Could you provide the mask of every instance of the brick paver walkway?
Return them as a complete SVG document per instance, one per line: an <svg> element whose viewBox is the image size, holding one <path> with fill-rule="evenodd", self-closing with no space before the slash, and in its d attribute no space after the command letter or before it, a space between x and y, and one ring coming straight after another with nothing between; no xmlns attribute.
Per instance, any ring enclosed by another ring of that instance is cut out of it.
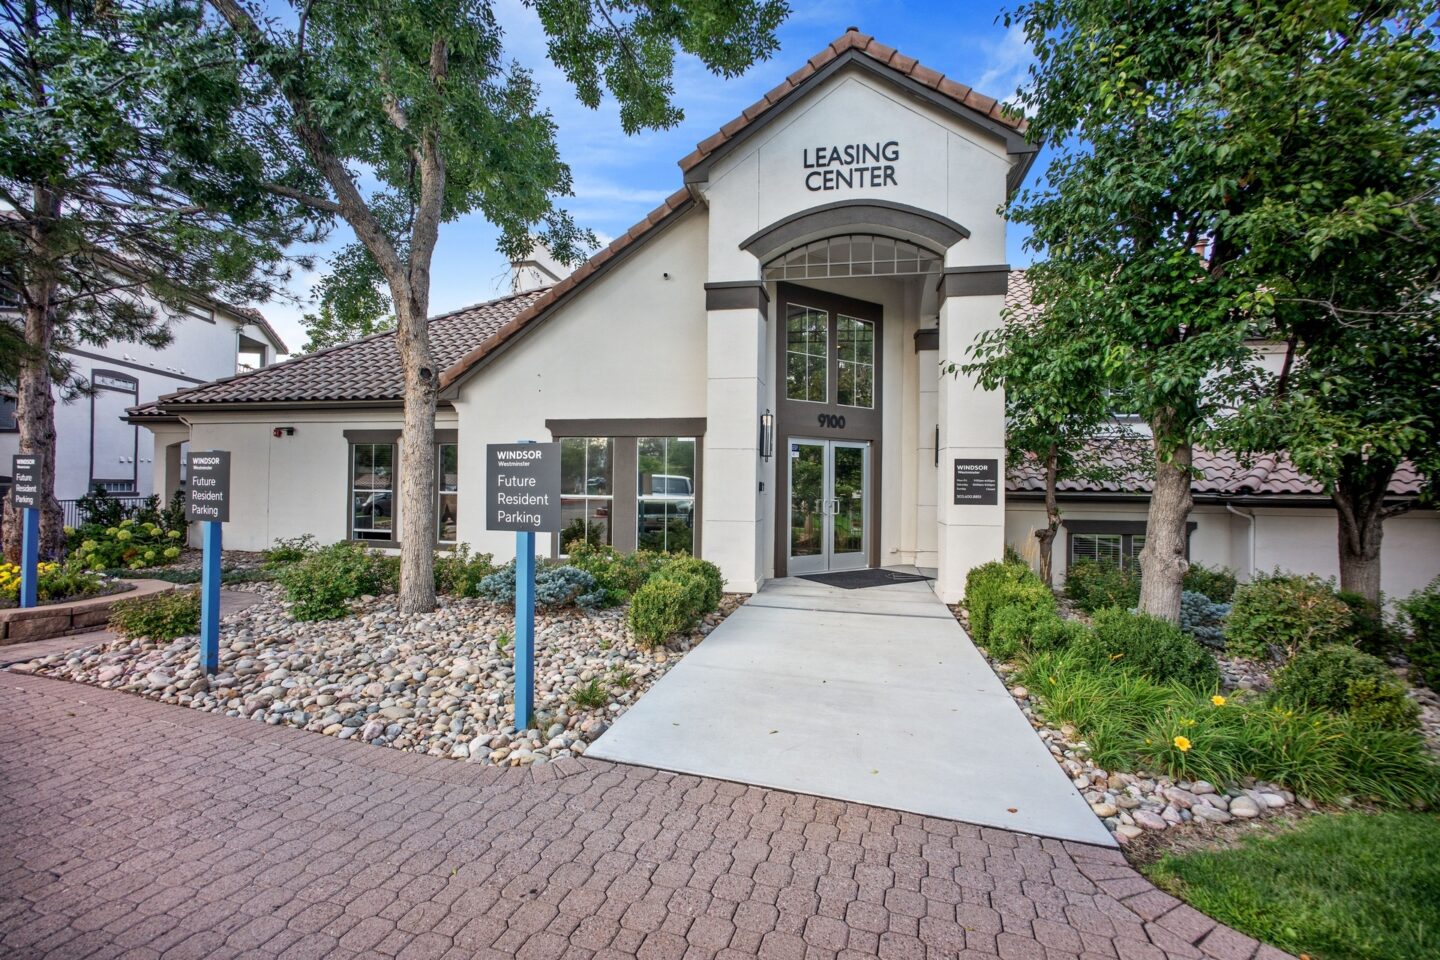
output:
<svg viewBox="0 0 1440 960"><path fill-rule="evenodd" d="M943 957L1066 958L1283 957L1220 926L1150 886L1113 851L707 779L593 761L564 761L527 771L478 767L156 704L133 696L36 677L0 672L0 830L0 954L11 957L227 957L731 958Z"/></svg>

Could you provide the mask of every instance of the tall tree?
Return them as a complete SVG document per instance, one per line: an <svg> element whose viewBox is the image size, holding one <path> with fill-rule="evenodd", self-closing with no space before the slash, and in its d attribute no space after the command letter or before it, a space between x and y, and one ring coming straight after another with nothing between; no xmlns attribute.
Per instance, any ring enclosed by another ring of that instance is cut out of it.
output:
<svg viewBox="0 0 1440 960"><path fill-rule="evenodd" d="M363 245L351 242L330 259L330 272L318 283L317 312L304 315L303 324L308 336L301 352L308 353L395 328L395 321L390 298L385 291L385 281L373 259Z"/></svg>
<svg viewBox="0 0 1440 960"><path fill-rule="evenodd" d="M404 381L400 492L402 550L400 608L409 613L433 609L434 425L438 379L427 330L432 258L442 223L476 210L500 229L500 250L514 260L540 239L561 259L574 260L591 238L555 205L571 188L570 172L557 153L554 122L537 104L537 90L527 69L504 60L504 37L488 0L294 0L289 21L265 18L243 0L209 0L251 65L252 91L265 97L265 108L249 112L248 120L266 154L290 165L272 185L274 192L348 223L384 278L394 310ZM787 11L783 0L677 0L661 5L639 0L530 0L547 35L549 56L575 86L582 103L596 108L607 90L618 102L625 132L672 125L681 119L671 82L676 48L695 56L718 75L733 76L776 49L775 30Z"/></svg>
<svg viewBox="0 0 1440 960"><path fill-rule="evenodd" d="M1207 374L1243 359L1246 327L1236 302L1245 289L1227 271L1237 252L1222 233L1235 199L1215 185L1233 180L1246 164L1221 150L1223 124L1206 95L1213 80L1207 46L1228 29L1228 3L1177 5L1159 0L1044 0L1019 6L1012 18L1022 23L1037 56L1024 97L1033 107L1030 130L1056 148L1042 188L1025 191L1010 204L1009 216L1032 227L1028 245L1046 258L1028 271L1035 302L1054 341L1084 344L1108 382L1126 385L1127 405L1151 427L1154 478L1142 564L1141 610L1178 622L1182 578L1186 569L1186 520L1190 511L1193 445L1212 411L1203 385ZM1205 236L1218 237L1207 259L1196 254L1196 246Z"/></svg>
<svg viewBox="0 0 1440 960"><path fill-rule="evenodd" d="M179 308L193 293L218 293L235 300L264 299L285 274L284 248L307 237L305 219L294 203L259 190L251 153L230 123L228 105L243 93L227 51L197 32L198 12L169 4L24 1L0 4L0 279L5 298L18 309L0 319L0 374L16 384L20 450L43 455L41 531L42 552L53 556L63 545L62 515L54 494L55 394L85 390L86 383L62 353L65 347L119 340L162 346L169 340L165 308ZM20 533L6 500L5 555L16 557Z"/></svg>
<svg viewBox="0 0 1440 960"><path fill-rule="evenodd" d="M1101 480L1132 469L1137 463L1135 435L1112 414L1115 396L1103 356L1067 326L1047 324L1044 311L1006 309L1004 325L981 335L969 348L971 363L947 365L950 373L961 369L986 390L1005 389L1007 458L1010 468L1029 460L1038 465L1044 476L1045 525L1034 532L1039 545L1039 572L1045 583L1052 583L1054 543L1062 520L1057 491L1063 481L1077 479Z"/></svg>
<svg viewBox="0 0 1440 960"><path fill-rule="evenodd" d="M1298 468L1322 483L1337 505L1340 585L1379 605L1383 522L1421 502L1419 497L1392 498L1386 494L1399 467L1408 460L1433 492L1440 472L1440 189L1440 55L1437 51L1435 2L1374 4L1325 4L1305 17L1275 19L1275 37L1305 69L1294 69L1281 58L1236 57L1237 78L1255 91L1235 108L1247 112L1241 121L1284 151L1306 176L1237 216L1230 227L1249 252L1242 268L1257 280L1255 316L1268 337L1287 346L1278 372L1255 366L1241 372L1235 413L1222 424L1221 438L1238 451L1286 451Z"/></svg>
<svg viewBox="0 0 1440 960"><path fill-rule="evenodd" d="M1385 186L1369 197L1349 192L1364 179L1336 169L1349 164L1357 170L1397 164L1396 137L1382 128L1400 120L1411 130L1416 119L1397 106L1413 96L1429 99L1434 67L1428 39L1391 45L1407 31L1424 35L1435 12L1431 1L1368 3L1332 0L1300 5L1276 0L1234 0L1178 5L1160 0L1040 0L1016 11L1038 53L1029 93L1035 104L1033 131L1062 146L1044 191L1025 195L1011 215L1034 226L1034 241L1050 258L1031 272L1038 299L1054 319L1091 339L1130 384L1134 405L1154 431L1155 481L1142 564L1141 609L1176 620L1183 576L1193 446L1215 438L1214 427L1231 409L1217 375L1245 368L1251 356L1247 338L1279 330L1289 334L1301 300L1317 296L1327 268L1298 270L1296 253L1309 250L1282 227L1300 211L1337 213L1328 229L1361 234L1372 227L1349 200L1383 208ZM1365 116L1375 96L1384 103L1376 117ZM1321 326L1337 321L1311 310ZM1358 276L1331 272L1330 283Z"/></svg>

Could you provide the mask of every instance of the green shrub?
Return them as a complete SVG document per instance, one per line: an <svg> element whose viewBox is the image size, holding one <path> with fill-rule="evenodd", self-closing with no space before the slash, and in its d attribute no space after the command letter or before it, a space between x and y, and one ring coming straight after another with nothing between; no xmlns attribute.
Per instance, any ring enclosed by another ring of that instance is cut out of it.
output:
<svg viewBox="0 0 1440 960"><path fill-rule="evenodd" d="M630 553L622 553L607 545L591 544L584 540L573 540L566 544L569 563L591 574L605 594L605 605L614 606L628 602L631 596L660 566L666 559L664 554L646 550L637 550Z"/></svg>
<svg viewBox="0 0 1440 960"><path fill-rule="evenodd" d="M1047 625L1060 622L1053 600L1049 607L1041 603L1012 603L1000 608L991 619L986 649L991 658L1003 661L1011 660L1035 646L1035 636Z"/></svg>
<svg viewBox="0 0 1440 960"><path fill-rule="evenodd" d="M1026 565L1012 563L990 562L973 568L966 577L965 603L969 616L970 633L976 643L988 646L991 639L991 620L1004 607L1018 604L1037 609L1057 609L1053 593Z"/></svg>
<svg viewBox="0 0 1440 960"><path fill-rule="evenodd" d="M109 528L87 523L78 529L67 531L72 561L90 570L122 568L128 571L168 565L180 557L183 546L183 528L167 529L154 522L127 518Z"/></svg>
<svg viewBox="0 0 1440 960"><path fill-rule="evenodd" d="M1091 628L1078 621L1057 617L1042 620L1037 626L1031 638L1031 647L1036 650L1060 650L1084 644L1088 639Z"/></svg>
<svg viewBox="0 0 1440 960"><path fill-rule="evenodd" d="M574 606L590 608L602 605L605 598L594 577L585 571L570 565L554 564L537 565L535 573L535 602L538 607L555 608ZM514 606L516 599L517 575L516 565L513 560L480 581L477 587L478 595L495 603Z"/></svg>
<svg viewBox="0 0 1440 960"><path fill-rule="evenodd" d="M1072 565L1067 572L1065 587L1065 595L1081 609L1089 613L1113 606L1132 608L1139 604L1140 578L1138 570L1123 568L1112 564L1083 560Z"/></svg>
<svg viewBox="0 0 1440 960"><path fill-rule="evenodd" d="M685 554L669 556L659 567L653 575L657 577L670 577L678 575L690 575L697 576L703 580L706 586L702 614L712 612L718 609L723 595L723 578L716 564Z"/></svg>
<svg viewBox="0 0 1440 960"><path fill-rule="evenodd" d="M434 563L434 579L436 592L462 597L478 597L479 583L496 570L492 555L487 553L471 554L468 544L460 543L447 554L437 554Z"/></svg>
<svg viewBox="0 0 1440 960"><path fill-rule="evenodd" d="M1234 571L1226 567L1208 567L1202 564L1192 562L1184 576L1182 584L1183 590L1203 594L1215 603L1230 603L1237 588L1237 581Z"/></svg>
<svg viewBox="0 0 1440 960"><path fill-rule="evenodd" d="M694 627L705 612L705 605L710 586L699 574L677 571L667 576L655 576L645 582L634 594L628 614L629 625L639 641L647 646L665 642L671 636L685 632Z"/></svg>
<svg viewBox="0 0 1440 960"><path fill-rule="evenodd" d="M1407 696L1405 687L1379 658L1340 643L1299 653L1274 674L1273 693L1277 702L1288 706L1348 715L1360 725L1401 729L1414 728L1419 714L1419 706Z"/></svg>
<svg viewBox="0 0 1440 960"><path fill-rule="evenodd" d="M1393 805L1433 804L1440 799L1440 769L1418 731L1385 729L1363 724L1350 716L1288 707L1264 701L1210 696L1179 683L1159 683L1133 671L1098 667L1086 652L1073 648L1038 652L1024 661L1016 679L1040 697L1040 711L1050 725L1073 724L1090 747L1093 761L1106 768L1233 784L1247 777L1276 782L1325 803L1352 796Z"/></svg>
<svg viewBox="0 0 1440 960"><path fill-rule="evenodd" d="M1267 659L1276 647L1288 658L1301 651L1343 641L1352 625L1352 611L1336 595L1330 584L1314 576L1287 575L1277 572L1238 587L1225 627L1226 650L1233 655L1253 659Z"/></svg>
<svg viewBox="0 0 1440 960"><path fill-rule="evenodd" d="M292 564L281 573L279 580L292 604L291 611L297 619L307 621L333 619L345 616L349 610L349 601L361 596L383 593L391 565L398 569L398 560L370 552L365 546L342 541L315 551L297 563Z"/></svg>
<svg viewBox="0 0 1440 960"><path fill-rule="evenodd" d="M157 642L170 642L180 637L198 634L200 627L201 602L199 590L172 590L143 597L118 601L111 606L110 626L126 638L146 637Z"/></svg>
<svg viewBox="0 0 1440 960"><path fill-rule="evenodd" d="M1414 682L1428 687L1433 690L1440 690L1440 576L1399 604L1409 635L1404 645L1404 651L1411 664L1411 677Z"/></svg>
<svg viewBox="0 0 1440 960"><path fill-rule="evenodd" d="M1179 627L1205 646L1217 649L1224 649L1224 622L1231 609L1231 603L1214 601L1203 593L1186 590L1182 592Z"/></svg>
<svg viewBox="0 0 1440 960"><path fill-rule="evenodd" d="M63 564L51 561L38 562L36 566L36 593L38 603L45 604L63 600L78 599L98 594L105 585L100 577L72 560ZM20 566L0 560L0 606L8 606L18 603L22 578Z"/></svg>
<svg viewBox="0 0 1440 960"><path fill-rule="evenodd" d="M1379 657L1384 657L1396 651L1401 645L1401 638L1398 631L1386 621L1382 609L1357 592L1340 590L1335 594L1350 610L1351 620L1348 632L1350 643L1364 651Z"/></svg>
<svg viewBox="0 0 1440 960"><path fill-rule="evenodd" d="M1098 611L1094 617L1093 627L1079 648L1096 668L1117 667L1138 673L1156 682L1176 682L1200 690L1212 690L1218 685L1219 671L1214 657L1191 637L1169 622L1149 615L1113 607Z"/></svg>
<svg viewBox="0 0 1440 960"><path fill-rule="evenodd" d="M299 562L319 548L319 544L313 535L306 534L293 538L279 538L274 541L274 545L262 552L262 566L272 572L278 572L293 563Z"/></svg>

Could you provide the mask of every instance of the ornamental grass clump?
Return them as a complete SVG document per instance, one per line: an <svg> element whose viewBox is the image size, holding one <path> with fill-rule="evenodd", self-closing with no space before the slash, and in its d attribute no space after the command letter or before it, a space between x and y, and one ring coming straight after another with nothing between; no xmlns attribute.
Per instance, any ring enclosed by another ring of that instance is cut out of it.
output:
<svg viewBox="0 0 1440 960"><path fill-rule="evenodd" d="M1295 792L1326 803L1348 796L1394 806L1426 806L1440 801L1440 768L1417 731L1374 727L1347 715L1287 706L1275 699L1207 694L1177 681L1158 682L1135 671L1098 668L1086 652L1068 649L1037 652L1026 659L1016 678L1040 698L1040 712L1050 725L1073 724L1089 746L1094 762L1108 769L1156 773L1175 778L1202 779L1218 784L1237 783L1248 777L1281 783Z"/></svg>
<svg viewBox="0 0 1440 960"><path fill-rule="evenodd" d="M1092 629L1077 648L1096 669L1116 668L1138 673L1155 682L1177 682L1197 690L1212 692L1218 687L1220 677L1217 663L1212 655L1178 627L1156 617L1119 608L1107 608L1095 613Z"/></svg>

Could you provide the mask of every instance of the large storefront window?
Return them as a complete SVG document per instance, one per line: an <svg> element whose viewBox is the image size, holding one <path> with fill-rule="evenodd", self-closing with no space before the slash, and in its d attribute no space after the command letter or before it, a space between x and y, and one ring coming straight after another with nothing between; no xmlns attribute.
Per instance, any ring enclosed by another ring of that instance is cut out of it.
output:
<svg viewBox="0 0 1440 960"><path fill-rule="evenodd" d="M648 550L693 553L696 480L696 437L641 437L637 444L637 547Z"/></svg>
<svg viewBox="0 0 1440 960"><path fill-rule="evenodd" d="M350 538L361 540L392 541L394 537L394 487L395 445L387 443L354 443L351 448L351 515Z"/></svg>
<svg viewBox="0 0 1440 960"><path fill-rule="evenodd" d="M458 519L458 443L440 443L437 449L437 542L451 544L457 541Z"/></svg>
<svg viewBox="0 0 1440 960"><path fill-rule="evenodd" d="M828 315L826 311L790 304L786 310L786 397L791 400L825 403L828 399Z"/></svg>
<svg viewBox="0 0 1440 960"><path fill-rule="evenodd" d="M602 437L580 438L561 438L562 481L561 485L562 527L560 546L562 554L571 542L583 540L594 545L609 545L612 540L614 440Z"/></svg>
<svg viewBox="0 0 1440 960"><path fill-rule="evenodd" d="M837 401L840 405L869 408L873 407L874 369L874 323L838 313L836 321L838 357L837 376Z"/></svg>

